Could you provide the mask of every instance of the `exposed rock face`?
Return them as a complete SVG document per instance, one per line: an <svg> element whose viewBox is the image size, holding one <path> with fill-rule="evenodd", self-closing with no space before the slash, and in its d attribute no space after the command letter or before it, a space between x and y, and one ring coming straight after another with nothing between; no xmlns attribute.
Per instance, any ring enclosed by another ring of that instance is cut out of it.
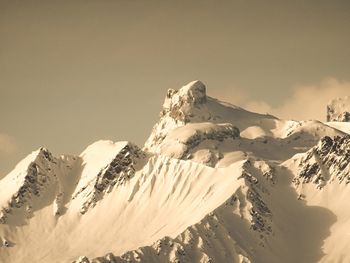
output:
<svg viewBox="0 0 350 263"><path fill-rule="evenodd" d="M210 141L214 143L218 143L223 142L226 140L233 140L240 137L239 136L240 133L238 129L231 124L227 123L219 124L215 124L203 122L204 123L190 123L180 127L174 129L168 133L166 137L158 146L159 147L154 149L157 153L161 153L166 155L172 157L179 159L191 159L196 152L201 149L201 145L206 143ZM200 162L203 163L212 163L208 158L208 162Z"/></svg>
<svg viewBox="0 0 350 263"><path fill-rule="evenodd" d="M164 102L162 111L160 113L160 120L154 127L151 135L145 144L145 148L152 151L157 145L163 141L169 131L177 127L183 126L194 118L198 118L198 116L204 121L210 118L209 116L206 117L202 114L206 112L201 110L207 102L206 89L205 85L199 81L193 81L178 90L170 89L168 91Z"/></svg>
<svg viewBox="0 0 350 263"><path fill-rule="evenodd" d="M343 98L338 98L331 101L327 106L327 121L329 122L333 121L342 122L350 122L350 97L348 96L347 96Z"/></svg>
<svg viewBox="0 0 350 263"><path fill-rule="evenodd" d="M240 130L230 123L221 123L216 115L209 108L211 98L206 96L206 87L201 81L193 81L178 90L169 89L160 114L160 119L154 127L151 135L145 144L145 150L158 154L164 154L174 158L183 159L193 159L194 154L200 150L200 145L209 141L222 142L226 140L239 138ZM210 148L207 152L203 151L197 155L196 161L206 164L213 167L221 157L222 153Z"/></svg>
<svg viewBox="0 0 350 263"><path fill-rule="evenodd" d="M207 99L206 94L206 88L204 84L200 81L193 81L183 87L179 90L169 89L164 103L163 105L163 109L161 113L161 117L168 115L175 120L182 122L187 123L192 116L191 112L193 107L200 107L200 105L205 103Z"/></svg>
<svg viewBox="0 0 350 263"><path fill-rule="evenodd" d="M101 171L97 176L97 180L95 186L98 192L108 191L107 187L112 187L115 185L121 184L132 177L135 173L135 169L134 165L136 164L138 158L144 157L145 155L136 145L129 143L118 153L112 162L108 166L105 170Z"/></svg>
<svg viewBox="0 0 350 263"><path fill-rule="evenodd" d="M124 146L111 162L104 169L99 172L93 182L90 182L89 186L84 187L81 191L76 194L77 195L83 193L90 197L84 203L80 211L82 214L86 213L89 208L95 206L97 202L103 198L103 195L112 191L113 187L120 185L124 183L135 175L135 165L138 163L139 159L144 158L146 155L139 147L131 143L129 143ZM84 193L84 191L92 191L89 193Z"/></svg>
<svg viewBox="0 0 350 263"><path fill-rule="evenodd" d="M12 215L21 214L25 218L30 218L33 214L35 210L40 209L40 205L42 199L52 199L53 205L53 214L58 217L64 209L65 211L65 201L67 193L63 190L61 174L69 174L75 163L79 162L79 158L76 156L64 155L57 157L53 156L46 148L40 148L24 159L25 163L22 168L15 172L12 177L8 177L7 187L13 189L13 193L8 198L7 204L3 206L0 212L0 223L7 223L7 219Z"/></svg>
<svg viewBox="0 0 350 263"><path fill-rule="evenodd" d="M11 213L15 209L25 208L30 214L31 210L31 200L35 197L39 197L41 194L41 192L47 190L47 185L57 182L56 181L54 170L57 163L55 159L52 155L48 150L44 148L40 148L35 154L34 152L35 157L33 161L29 164L26 171L19 176L16 180L21 183L19 187L17 192L13 194L7 205L0 213L0 223L5 223L6 221L7 215Z"/></svg>
<svg viewBox="0 0 350 263"><path fill-rule="evenodd" d="M333 139L327 136L321 139L318 145L309 150L306 154L304 158L302 158L299 164L300 170L299 177L295 178L295 183L299 185L301 183L315 183L320 189L328 182L338 180L340 183L345 182L346 184L350 183L350 135L340 137L338 136Z"/></svg>

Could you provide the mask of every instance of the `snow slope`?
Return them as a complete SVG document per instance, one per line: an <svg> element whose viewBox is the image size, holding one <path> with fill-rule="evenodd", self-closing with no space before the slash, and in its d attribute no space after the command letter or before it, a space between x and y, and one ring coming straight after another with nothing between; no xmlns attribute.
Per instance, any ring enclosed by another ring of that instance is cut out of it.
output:
<svg viewBox="0 0 350 263"><path fill-rule="evenodd" d="M0 262L230 262L306 262L348 262L350 257L346 231L349 224L348 205L349 150L350 143L346 124L331 122L281 120L273 116L254 113L207 96L205 84L195 80L178 90L168 90L160 116L143 148L129 142L99 141L91 145L78 156L53 156L45 147L35 151L18 164L14 170L0 181Z"/></svg>
<svg viewBox="0 0 350 263"><path fill-rule="evenodd" d="M345 133L349 134L350 132L350 122L327 122L326 124L329 126L339 130Z"/></svg>

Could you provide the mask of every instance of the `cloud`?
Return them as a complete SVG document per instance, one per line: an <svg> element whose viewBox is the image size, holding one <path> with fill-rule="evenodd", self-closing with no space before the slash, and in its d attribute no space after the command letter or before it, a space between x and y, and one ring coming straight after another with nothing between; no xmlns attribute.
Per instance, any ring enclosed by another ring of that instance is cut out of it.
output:
<svg viewBox="0 0 350 263"><path fill-rule="evenodd" d="M225 91L218 91L219 98L228 101L251 111L263 113L269 113L283 119L307 120L314 119L325 121L326 119L326 106L331 99L350 95L350 82L338 80L334 78L327 78L319 83L306 85L301 85L293 87L291 96L290 96L280 103L280 106L272 106L264 101L254 101L249 99L249 96L246 92L239 89L234 89L236 90L235 94L239 94L239 96L232 99L232 91L230 95Z"/></svg>
<svg viewBox="0 0 350 263"><path fill-rule="evenodd" d="M14 138L6 134L1 134L0 132L0 154L11 154L17 151L17 146L15 142Z"/></svg>

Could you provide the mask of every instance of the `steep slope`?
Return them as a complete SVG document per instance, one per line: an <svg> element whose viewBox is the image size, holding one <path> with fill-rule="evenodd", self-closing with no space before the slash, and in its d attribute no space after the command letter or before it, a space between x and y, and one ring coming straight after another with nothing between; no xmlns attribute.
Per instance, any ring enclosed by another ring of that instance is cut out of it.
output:
<svg viewBox="0 0 350 263"><path fill-rule="evenodd" d="M79 182L74 193L73 192L71 207L77 207L83 215L89 208L94 207L99 200L103 199L104 194L111 192L115 186L121 185L131 178L135 173L136 165L146 157L145 153L135 145L129 142L120 142L114 143L110 141L99 141L89 146L80 156L82 160L82 168Z"/></svg>
<svg viewBox="0 0 350 263"><path fill-rule="evenodd" d="M341 131L347 134L350 134L350 122L327 122L326 124L331 127Z"/></svg>
<svg viewBox="0 0 350 263"><path fill-rule="evenodd" d="M0 238L9 245L0 247L0 260L7 262L23 262L29 257L38 262L61 262L69 259L69 253L62 258L56 256L67 251L68 244L84 236L73 231L77 228L85 232L90 228L90 224L78 224L82 214L93 208L106 195L115 187L125 185L135 172L137 164L146 158L144 153L133 144L126 142L113 143L109 141L99 141L89 147L78 157L63 156L56 158L47 150L42 148L27 157L4 179L0 183L0 188L8 191L1 191L2 209L2 218L0 228ZM91 233L89 237L92 240L97 231Z"/></svg>
<svg viewBox="0 0 350 263"><path fill-rule="evenodd" d="M257 256L267 259L272 259L265 252L264 247L267 243L268 238L272 233L271 222L271 212L264 202L268 194L267 189L273 182L273 175L270 168L265 163L259 162L245 161L242 167L242 174L236 179L239 187L232 190L231 195L215 209L204 217L197 223L187 228L179 235L174 238L170 237L166 237L159 240L151 246L143 247L137 250L125 254L119 257L110 254L93 260L93 262L224 262L228 261L241 262L250 262L249 258L258 258ZM248 172L259 169L263 169L264 173L260 171L254 175Z"/></svg>
<svg viewBox="0 0 350 263"><path fill-rule="evenodd" d="M285 168L269 164L263 161L247 160L242 167L243 171L238 180L240 187L234 190L231 196L197 223L189 227L176 237L165 237L149 246L142 247L119 256L109 253L102 257L93 258L82 257L75 262L191 262L269 262L273 263L288 262L318 262L323 257L322 242L330 233L330 228L336 219L334 214L327 209L307 204L298 198L297 192L292 183L292 174Z"/></svg>
<svg viewBox="0 0 350 263"><path fill-rule="evenodd" d="M26 219L26 225L18 229L11 228L11 224L5 224L0 227L0 235L11 243L13 247L0 247L0 258L6 262L23 262L29 257L38 262L68 262L81 254L85 254L90 257L95 256L109 252L122 253L153 242L165 236L176 236L190 226L196 223L226 200L239 185L237 178L241 175L240 162L229 168L218 171L212 168L191 162L181 161L160 156L154 156L128 180L114 188L92 207L82 213L72 206L76 199L72 199L71 203L67 205L67 211L58 218L54 218L52 214L52 203L36 212L34 217ZM45 231L39 226L45 223ZM93 240L98 240L98 247Z"/></svg>
<svg viewBox="0 0 350 263"><path fill-rule="evenodd" d="M16 166L16 168L6 177L0 181L0 191L1 222L15 225L20 224L23 219L32 216L34 212L45 206L45 202L54 202L53 215L59 214L64 205L63 201L64 195L63 189L64 179L64 174L67 174L72 165L77 159L77 157L63 156L59 158L55 158L46 148L42 148L32 153Z"/></svg>
<svg viewBox="0 0 350 263"><path fill-rule="evenodd" d="M350 193L348 185L350 181L349 175L350 163L350 138L348 134L347 136L331 138L325 137L314 147L307 152L296 156L284 164L294 175L294 185L297 190L299 198L310 205L326 208L333 213L336 219L330 229L331 233L324 241L323 245L324 255L320 262L347 262L350 260L350 256L347 252L350 248L348 240L348 232L350 213L350 206L348 200ZM321 222L315 222L316 225Z"/></svg>

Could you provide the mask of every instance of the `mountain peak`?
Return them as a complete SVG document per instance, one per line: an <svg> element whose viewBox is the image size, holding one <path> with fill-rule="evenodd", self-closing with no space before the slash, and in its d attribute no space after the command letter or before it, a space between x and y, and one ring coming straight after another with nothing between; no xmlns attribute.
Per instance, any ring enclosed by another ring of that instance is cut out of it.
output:
<svg viewBox="0 0 350 263"><path fill-rule="evenodd" d="M171 89L168 90L160 115L160 119L154 127L151 135L145 144L145 149L150 150L161 141L165 138L167 133L174 128L182 126L196 119L195 122L208 120L210 116L205 107L207 104L206 86L199 80L195 80L183 86L179 90Z"/></svg>
<svg viewBox="0 0 350 263"><path fill-rule="evenodd" d="M196 80L189 83L178 90L170 89L168 90L167 95L165 101L163 105L163 111L162 115L164 115L168 112L171 112L171 115L177 119L179 116L181 120L184 120L184 113L189 110L190 110L191 106L197 106L206 102L207 98L206 93L206 87L200 80Z"/></svg>
<svg viewBox="0 0 350 263"><path fill-rule="evenodd" d="M186 95L191 99L192 99L194 103L198 102L199 103L206 101L206 86L201 81L197 80L195 80L182 87L179 91L180 95Z"/></svg>
<svg viewBox="0 0 350 263"><path fill-rule="evenodd" d="M327 121L332 122L330 121L343 122L350 122L350 96L344 96L346 97L337 98L330 101L327 106Z"/></svg>

